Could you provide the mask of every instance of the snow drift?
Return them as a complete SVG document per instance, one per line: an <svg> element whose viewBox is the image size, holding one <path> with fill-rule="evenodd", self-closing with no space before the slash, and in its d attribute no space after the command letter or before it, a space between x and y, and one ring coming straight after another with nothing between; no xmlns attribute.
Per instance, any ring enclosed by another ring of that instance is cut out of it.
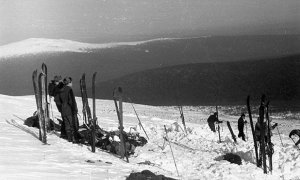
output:
<svg viewBox="0 0 300 180"><path fill-rule="evenodd" d="M46 177L52 179L126 179L130 173L146 170L177 179L268 179L272 180L281 179L300 179L300 154L285 132L299 127L299 124L292 121L287 121L279 117L272 120L278 122L282 139L281 143L278 133L274 131L272 142L275 146L273 172L266 175L261 168L256 167L253 144L249 125L247 130L248 141L244 142L240 138L236 144L232 140L230 133L225 124L221 128L221 135L222 143L218 143L218 135L211 132L206 123L207 116L214 111L213 107L183 107L188 132L186 135L180 128L181 124L180 115L176 107L157 107L141 105L134 105L150 139L145 146L137 148L135 154L129 158L130 164L118 157L99 149L94 153L90 152L90 147L73 144L61 139L54 133L48 134L48 145L44 145L30 134L5 122L12 119L21 124L25 118L31 116L36 109L34 96L10 96L0 95L0 139L1 143L0 152L0 179L41 179ZM96 100L99 126L107 130L117 130L118 122L113 102L108 100L101 100ZM130 104L124 103L124 121L125 131L130 131L130 127L135 127L138 133L143 135L143 131L138 127L138 122ZM230 121L234 131L237 135L237 123L238 116L228 115L221 107L219 118L224 121ZM233 164L227 161L223 160L222 156L228 153L238 154L242 161L241 165ZM164 125L166 125L178 170L179 176L176 171L169 143L164 141L165 134ZM58 118L59 114L53 103L52 108L54 117ZM77 98L79 112L81 112L81 99ZM29 128L33 132L37 133L37 129ZM288 126L280 126L285 123Z"/></svg>

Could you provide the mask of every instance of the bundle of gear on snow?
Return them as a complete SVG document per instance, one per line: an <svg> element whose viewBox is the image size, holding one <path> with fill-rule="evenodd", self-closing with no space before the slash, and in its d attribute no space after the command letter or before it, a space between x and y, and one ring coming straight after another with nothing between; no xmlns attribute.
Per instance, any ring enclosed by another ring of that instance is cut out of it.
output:
<svg viewBox="0 0 300 180"><path fill-rule="evenodd" d="M33 116L29 117L24 121L24 125L26 125L30 127L34 127L39 129L40 128L39 124L39 120L37 112L35 112L34 111ZM50 130L60 130L60 125L56 124L51 118L50 120Z"/></svg>
<svg viewBox="0 0 300 180"><path fill-rule="evenodd" d="M108 151L115 154L121 155L120 148L120 138L119 140L120 135L120 131L105 131L98 126L96 126L96 144L95 146ZM137 133L129 133L125 132L124 131L123 136L125 140L126 151L128 155L134 154L134 151L137 146L143 146L148 142L145 138L141 136ZM89 128L85 125L80 126L80 127L78 131L81 137L80 143L84 144L91 144L91 134Z"/></svg>
<svg viewBox="0 0 300 180"><path fill-rule="evenodd" d="M96 128L96 144L95 146L102 149L115 154L121 155L120 150L120 141L119 137L120 135L120 131L111 131L109 132L102 129L97 125ZM135 132L133 133L129 132L131 133L124 132L123 136L125 140L126 151L128 155L134 154L134 151L137 146L142 146L146 144L147 140ZM90 145L92 140L91 135L90 129L87 125L83 124L85 125L80 126L77 134L79 137L79 143L83 144ZM24 121L24 124L30 127L34 127L39 128L39 119L37 113L34 113L34 115L28 118ZM53 120L50 120L50 130L60 131L61 130L62 120L57 119L59 123L60 124L56 124Z"/></svg>

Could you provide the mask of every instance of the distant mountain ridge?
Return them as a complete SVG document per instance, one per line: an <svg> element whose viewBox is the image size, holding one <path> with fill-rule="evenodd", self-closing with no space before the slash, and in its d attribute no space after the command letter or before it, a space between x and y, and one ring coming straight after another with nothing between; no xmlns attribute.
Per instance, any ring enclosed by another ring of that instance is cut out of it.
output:
<svg viewBox="0 0 300 180"><path fill-rule="evenodd" d="M97 82L102 82L118 78L129 74L147 70L172 66L189 64L227 62L231 62L235 61L240 62L257 59L262 60L288 56L296 54L300 54L300 35L268 35L266 36L220 36L212 37L159 39L144 41L120 43L116 46L101 45L104 48L86 49L91 44L80 43L67 40L61 40L55 41L44 39L31 39L18 47L15 43L10 44L10 53L14 54L19 47L31 48L34 47L46 47L45 52L39 53L26 53L20 56L10 56L0 60L0 94L15 95L24 95L33 94L31 78L33 70L40 68L43 62L47 64L50 81L54 75L59 74L63 76L71 76L74 80L74 88L76 95L80 95L79 90L79 80L82 74L86 72L87 78L87 86L91 85L90 79L93 72L98 71ZM63 51L68 48L67 43L72 47L76 47L74 51ZM52 52L49 46L62 51ZM102 87L98 87L100 92Z"/></svg>
<svg viewBox="0 0 300 180"><path fill-rule="evenodd" d="M59 52L76 52L87 53L100 50L107 48L116 48L122 46L136 46L140 45L140 47L145 48L146 53L151 51L146 49L148 45L151 49L153 45L165 47L171 45L171 48L176 48L176 46L182 47L182 53L187 53L191 51L191 47L200 49L197 50L204 52L204 57L209 58L212 49L217 51L213 53L222 53L223 51L233 53L237 53L254 52L258 50L254 48L262 48L262 50L268 50L273 49L276 56L276 51L278 51L282 54L292 54L296 53L300 50L299 45L300 35L265 35L263 36L206 36L190 38L159 38L142 41L126 42L116 42L96 44L94 43L86 43L63 39L32 38L21 41L0 46L0 60L12 57L23 56L38 55L36 54Z"/></svg>
<svg viewBox="0 0 300 180"><path fill-rule="evenodd" d="M86 43L69 40L63 39L55 39L35 38L31 38L25 40L0 46L0 59L4 59L12 57L23 56L33 55L45 53L64 52L76 52L87 53L99 49L112 48L120 46L134 46L151 42L158 41L163 41L179 39L184 39L182 38L165 38L153 39L144 41L126 42L116 42L99 44L91 43Z"/></svg>
<svg viewBox="0 0 300 180"><path fill-rule="evenodd" d="M300 55L290 56L275 59L257 60L238 62L214 63L204 63L180 65L173 66L148 70L141 72L128 75L121 78L96 84L101 89L98 93L98 98L111 99L112 88L120 86L123 87L124 93L136 103L155 105L177 105L181 104L188 105L216 105L245 104L247 95L251 95L253 101L257 103L262 93L266 94L272 103L283 107L288 106L296 106L300 109L299 102L300 104Z"/></svg>

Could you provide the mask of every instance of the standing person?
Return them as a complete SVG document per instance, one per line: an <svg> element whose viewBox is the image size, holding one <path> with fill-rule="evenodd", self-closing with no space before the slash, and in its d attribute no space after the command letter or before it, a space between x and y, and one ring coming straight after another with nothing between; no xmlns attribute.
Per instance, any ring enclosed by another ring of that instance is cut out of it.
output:
<svg viewBox="0 0 300 180"><path fill-rule="evenodd" d="M52 81L53 83L54 81L54 87L52 83L49 84L48 89L48 91L51 99L51 95L52 96L54 97L54 101L56 105L59 112L61 112L61 104L59 99L59 95L60 91L63 87L64 85L62 81L62 77L60 75L56 75Z"/></svg>
<svg viewBox="0 0 300 180"><path fill-rule="evenodd" d="M48 86L48 90L50 98L50 102L52 96L54 97L54 101L59 112L62 113L62 102L61 104L59 93L60 95L61 90L64 86L64 84L60 75L56 75L55 77L54 75L54 80L51 81ZM67 139L67 137L65 129L65 122L62 120L61 122L60 137L66 139ZM62 115L61 113L61 117L62 119Z"/></svg>
<svg viewBox="0 0 300 180"><path fill-rule="evenodd" d="M72 78L70 77L68 77L64 79L63 82L65 86L60 90L59 97L60 102L62 106L61 105L61 110L62 118L65 124L65 129L68 141L71 142L75 143L77 140L75 139L76 125L76 120L73 115L77 115L78 109L77 110L77 105L75 99L72 88Z"/></svg>
<svg viewBox="0 0 300 180"><path fill-rule="evenodd" d="M215 123L222 123L222 121L219 121L217 115L218 117L218 113L216 111L212 116L211 114L207 120L209 126L211 130L211 131L216 132L215 125Z"/></svg>
<svg viewBox="0 0 300 180"><path fill-rule="evenodd" d="M245 115L243 112L238 120L238 130L239 132L238 137L241 137L244 142L245 140L244 126L247 122L245 119Z"/></svg>

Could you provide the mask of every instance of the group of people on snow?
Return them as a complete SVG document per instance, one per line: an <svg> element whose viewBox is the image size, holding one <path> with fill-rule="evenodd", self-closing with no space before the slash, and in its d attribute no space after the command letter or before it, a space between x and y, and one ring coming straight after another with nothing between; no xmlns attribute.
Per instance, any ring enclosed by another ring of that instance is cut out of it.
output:
<svg viewBox="0 0 300 180"><path fill-rule="evenodd" d="M261 103L259 109L259 116L255 125L254 136L255 134L255 140L260 144L262 138L266 144L268 140L268 133L269 132L270 133L269 135L272 136L272 130L273 130L277 127L278 123L276 123L270 127L269 128L267 124L267 119L269 118L267 112L268 105L266 103L266 96L262 95L261 99ZM244 141L246 141L244 130L244 128L247 123L245 119L245 115L246 114L242 113L238 120L238 132L239 130L238 137L240 138ZM214 132L216 132L215 125L215 123L221 123L223 122L218 119L218 114L216 111L214 114L209 116L207 120L209 128ZM298 135L300 137L300 130L294 130L290 133L290 137L294 135ZM259 164L261 165L262 156L261 153L262 148L260 146ZM297 143L295 143L296 145L300 144L300 138ZM268 128L271 129L268 131ZM270 147L271 149L274 147Z"/></svg>
<svg viewBox="0 0 300 180"><path fill-rule="evenodd" d="M79 133L78 135L79 124L78 117L77 119L78 110L74 94L72 88L72 79L71 77L67 77L63 79L62 78L62 77L58 75L59 76L55 76L53 80L49 83L48 90L50 98L54 96L54 101L58 110L61 114L62 121L61 126L61 137L66 139L70 142L76 143L79 142Z"/></svg>

